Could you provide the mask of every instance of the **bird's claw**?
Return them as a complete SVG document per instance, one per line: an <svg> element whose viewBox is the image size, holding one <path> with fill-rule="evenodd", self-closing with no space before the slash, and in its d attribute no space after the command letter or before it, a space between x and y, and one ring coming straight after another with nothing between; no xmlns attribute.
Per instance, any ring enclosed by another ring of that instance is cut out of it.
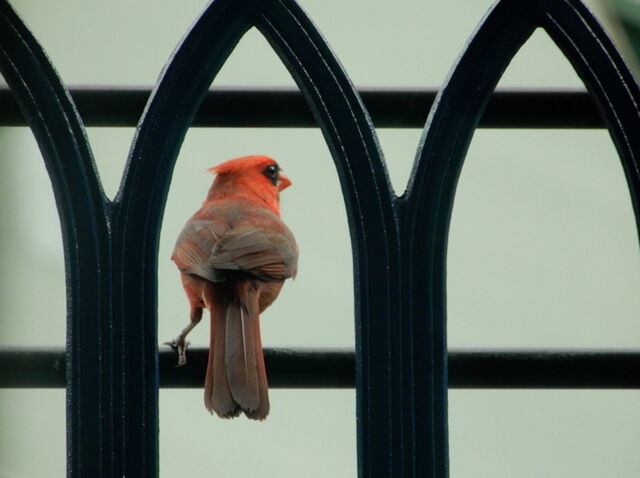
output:
<svg viewBox="0 0 640 478"><path fill-rule="evenodd" d="M168 345L178 352L178 361L175 367L180 367L185 365L187 361L186 358L186 351L190 343L190 342L181 337L179 337L169 342L165 342L164 345Z"/></svg>

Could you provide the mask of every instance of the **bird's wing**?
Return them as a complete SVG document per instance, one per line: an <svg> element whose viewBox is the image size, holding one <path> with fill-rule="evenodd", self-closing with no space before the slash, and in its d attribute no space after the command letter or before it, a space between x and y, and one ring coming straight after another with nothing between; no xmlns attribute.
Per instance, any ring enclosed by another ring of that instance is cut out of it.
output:
<svg viewBox="0 0 640 478"><path fill-rule="evenodd" d="M173 253L172 258L181 271L207 279L213 282L220 282L226 279L223 273L210 266L209 259L216 245L227 232L231 228L223 222L209 220L196 220L192 219L187 223L179 236Z"/></svg>
<svg viewBox="0 0 640 478"><path fill-rule="evenodd" d="M209 265L215 269L243 271L266 280L283 280L295 276L297 269L297 263L298 249L292 234L284 225L276 230L255 227L246 225L233 228L217 242L209 259Z"/></svg>

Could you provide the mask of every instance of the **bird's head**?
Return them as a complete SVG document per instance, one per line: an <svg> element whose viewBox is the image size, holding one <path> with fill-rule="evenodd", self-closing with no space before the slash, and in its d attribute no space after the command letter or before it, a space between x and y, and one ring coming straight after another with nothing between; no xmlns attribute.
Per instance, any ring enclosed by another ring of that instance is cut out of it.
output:
<svg viewBox="0 0 640 478"><path fill-rule="evenodd" d="M279 214L279 192L284 190L292 184L289 178L284 174L275 160L266 156L254 155L232 159L209 169L209 171L215 173L217 176L211 189L208 199L242 197L254 195L266 202L267 206Z"/></svg>

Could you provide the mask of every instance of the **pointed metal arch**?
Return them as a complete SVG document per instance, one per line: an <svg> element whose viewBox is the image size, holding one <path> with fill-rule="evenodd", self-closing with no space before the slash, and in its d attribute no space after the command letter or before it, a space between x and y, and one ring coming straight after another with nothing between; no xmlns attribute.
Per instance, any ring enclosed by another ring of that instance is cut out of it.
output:
<svg viewBox="0 0 640 478"><path fill-rule="evenodd" d="M141 382L145 385L147 400L154 400L156 361L157 251L161 221L173 169L181 144L201 101L219 70L245 32L254 25L262 32L286 65L308 101L330 147L343 191L350 226L354 263L358 398L359 467L363 476L389 476L394 456L387 451L399 441L392 427L390 351L394 337L392 322L399 314L398 262L400 248L393 193L371 121L357 93L336 59L309 19L293 0L216 0L211 2L175 51L154 90L139 124L120 189L114 203L119 212L114 227L114 248L121 272L122 298L116 308L127 321L118 323L124 337L122 373L127 375L132 397ZM136 354L136 346L144 349L146 364L140 364L125 356ZM131 431L122 433L127 442L144 432L123 424ZM152 415L141 409L148 423L157 426ZM389 456L388 463L381 465L384 456ZM139 459L133 451L130 459ZM143 292L132 297L131 291Z"/></svg>
<svg viewBox="0 0 640 478"><path fill-rule="evenodd" d="M583 80L599 108L620 158L627 180L636 219L637 228L640 233L640 87L609 37L586 6L577 0L563 0L558 2L552 2L542 21L541 25L562 51Z"/></svg>
<svg viewBox="0 0 640 478"><path fill-rule="evenodd" d="M543 27L571 62L597 101L621 158L628 182L637 222L640 226L638 195L640 182L640 91L629 70L602 28L586 7L578 0L542 0L527 2L515 0L499 0L490 10L472 36L436 98L425 127L408 187L402 198L402 238L407 241L403 265L410 276L407 301L409 313L413 318L410 336L414 353L425 354L427 359L416 361L416 383L414 404L427 397L424 409L414 407L419 420L433 420L433 434L427 442L415 439L415 446L431 451L431 456L416 459L426 467L427 476L448 477L446 298L446 258L449 227L457 183L468 147L489 98L511 60L537 27ZM429 379L419 381L421 374Z"/></svg>
<svg viewBox="0 0 640 478"><path fill-rule="evenodd" d="M65 261L65 275L68 298L67 305L67 334L66 357L68 383L67 404L67 435L69 444L75 440L75 447L69 447L67 470L90 474L100 466L102 450L114 439L110 429L103 427L97 420L83 420L83 417L100 416L108 412L99 398L108 395L103 378L103 371L108 365L109 344L101 338L109 326L109 306L104 299L109 284L110 266L110 252L107 214L108 201L98 180L96 169L82 122L71 99L41 47L15 12L5 0L0 0L0 70L17 99L40 148L51 182L61 223ZM87 446L87 438L97 445Z"/></svg>

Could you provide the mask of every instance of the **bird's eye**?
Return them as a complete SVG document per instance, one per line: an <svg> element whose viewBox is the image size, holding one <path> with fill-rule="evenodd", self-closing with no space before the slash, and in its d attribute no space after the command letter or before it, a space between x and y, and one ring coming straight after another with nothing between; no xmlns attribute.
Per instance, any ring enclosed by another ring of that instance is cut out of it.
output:
<svg viewBox="0 0 640 478"><path fill-rule="evenodd" d="M263 171L263 173L271 182L274 186L277 186L279 172L279 168L277 164L270 164L270 165L266 167Z"/></svg>

